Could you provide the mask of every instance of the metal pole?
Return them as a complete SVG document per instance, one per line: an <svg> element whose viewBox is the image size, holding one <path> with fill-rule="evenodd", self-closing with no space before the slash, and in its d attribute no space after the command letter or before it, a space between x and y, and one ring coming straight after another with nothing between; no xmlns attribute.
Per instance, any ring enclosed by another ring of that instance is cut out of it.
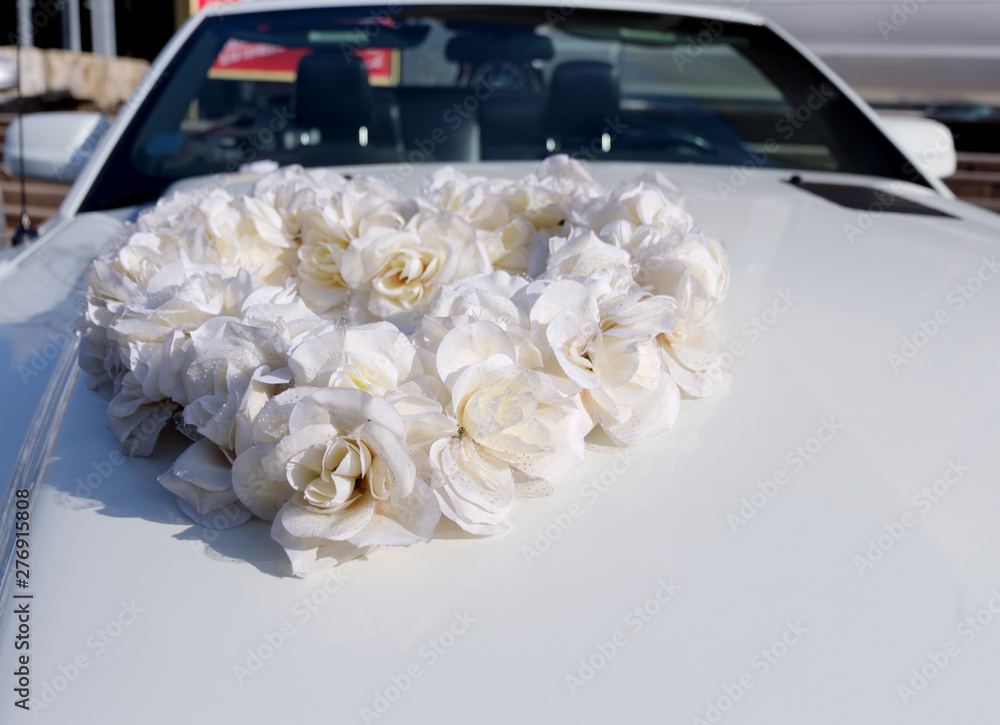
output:
<svg viewBox="0 0 1000 725"><path fill-rule="evenodd" d="M21 85L22 69L21 57L22 51L20 43L16 48L18 130L19 154L19 166L21 217L21 224L20 229L25 230L31 227L30 219L27 208L26 180L24 150L24 129L23 125L24 113L24 105Z"/></svg>
<svg viewBox="0 0 1000 725"><path fill-rule="evenodd" d="M12 235L12 246L26 242L37 237L37 230L32 227L28 212L26 188L26 183L24 149L24 105L21 85L22 75L21 52L21 44L16 45L17 73L17 111L18 119L19 165L20 195L21 208L20 223Z"/></svg>
<svg viewBox="0 0 1000 725"><path fill-rule="evenodd" d="M70 50L80 52L82 48L79 0L64 0L63 11L64 33L64 46Z"/></svg>
<svg viewBox="0 0 1000 725"><path fill-rule="evenodd" d="M114 0L90 0L91 12L92 34L93 49L95 53L111 57L117 56L116 43L116 36L114 6Z"/></svg>
<svg viewBox="0 0 1000 725"><path fill-rule="evenodd" d="M33 29L31 16L33 8L33 0L17 0L19 46L33 46L34 42Z"/></svg>

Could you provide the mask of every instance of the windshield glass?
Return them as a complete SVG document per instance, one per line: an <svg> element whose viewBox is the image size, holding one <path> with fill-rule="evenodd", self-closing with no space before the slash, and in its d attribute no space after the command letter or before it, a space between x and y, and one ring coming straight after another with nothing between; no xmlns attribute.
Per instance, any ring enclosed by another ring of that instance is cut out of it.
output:
<svg viewBox="0 0 1000 725"><path fill-rule="evenodd" d="M113 208L155 199L174 180L196 175L236 171L245 164L266 159L303 166L535 160L557 152L592 161L634 161L763 166L807 170L841 171L925 182L865 116L814 67L769 29L753 25L665 14L555 7L384 6L225 14L202 21L139 110L84 203L84 210Z"/></svg>

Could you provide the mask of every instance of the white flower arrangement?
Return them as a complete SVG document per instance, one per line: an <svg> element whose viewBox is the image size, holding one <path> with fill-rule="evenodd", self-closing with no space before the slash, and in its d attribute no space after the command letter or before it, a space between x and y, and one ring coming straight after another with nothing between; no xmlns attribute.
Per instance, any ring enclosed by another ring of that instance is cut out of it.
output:
<svg viewBox="0 0 1000 725"><path fill-rule="evenodd" d="M377 546L402 546L431 539L443 515L476 536L498 534L515 524L519 493L533 492L582 463L585 437L600 428L605 442L628 447L673 427L683 397L707 397L730 382L709 323L728 290L729 267L724 245L703 235L683 207L680 190L661 174L646 174L609 192L599 187L582 163L557 155L521 181L467 177L452 167L431 174L414 199L371 177L346 178L330 171L285 167L261 179L250 194L236 197L223 190L176 193L139 217L116 250L95 261L86 274L90 289L77 329L82 338L80 363L92 386L110 380L109 428L131 455L148 455L169 419L194 442L158 480L178 497L182 509L196 522L240 524L253 515L272 522L272 537L287 550L296 575L358 557ZM218 509L236 506L240 516L215 517Z"/></svg>

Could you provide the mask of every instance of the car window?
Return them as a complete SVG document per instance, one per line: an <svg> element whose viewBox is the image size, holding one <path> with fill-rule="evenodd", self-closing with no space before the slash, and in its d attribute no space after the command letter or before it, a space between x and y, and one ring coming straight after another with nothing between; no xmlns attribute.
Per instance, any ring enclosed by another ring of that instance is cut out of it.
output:
<svg viewBox="0 0 1000 725"><path fill-rule="evenodd" d="M533 160L558 152L593 161L679 162L843 171L923 181L859 109L787 43L763 26L658 13L506 6L375 6L228 14L203 20L140 108L84 204L84 208L107 208L154 199L175 179L234 170L263 159L306 166Z"/></svg>

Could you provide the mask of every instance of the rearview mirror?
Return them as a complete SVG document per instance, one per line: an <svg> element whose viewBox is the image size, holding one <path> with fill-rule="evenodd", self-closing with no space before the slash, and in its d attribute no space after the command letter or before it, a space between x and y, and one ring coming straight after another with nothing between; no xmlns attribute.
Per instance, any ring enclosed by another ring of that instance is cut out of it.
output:
<svg viewBox="0 0 1000 725"><path fill-rule="evenodd" d="M4 164L6 172L13 176L19 175L23 166L25 176L64 183L73 182L92 154L98 143L110 124L103 114L91 112L48 112L25 115L22 119L15 119L8 128L4 148ZM24 141L22 159L21 142L22 127Z"/></svg>
<svg viewBox="0 0 1000 725"><path fill-rule="evenodd" d="M926 118L914 116L881 116L882 125L890 139L913 160L920 171L932 177L940 179L954 174L957 167L957 157L953 137L949 128L942 123Z"/></svg>

